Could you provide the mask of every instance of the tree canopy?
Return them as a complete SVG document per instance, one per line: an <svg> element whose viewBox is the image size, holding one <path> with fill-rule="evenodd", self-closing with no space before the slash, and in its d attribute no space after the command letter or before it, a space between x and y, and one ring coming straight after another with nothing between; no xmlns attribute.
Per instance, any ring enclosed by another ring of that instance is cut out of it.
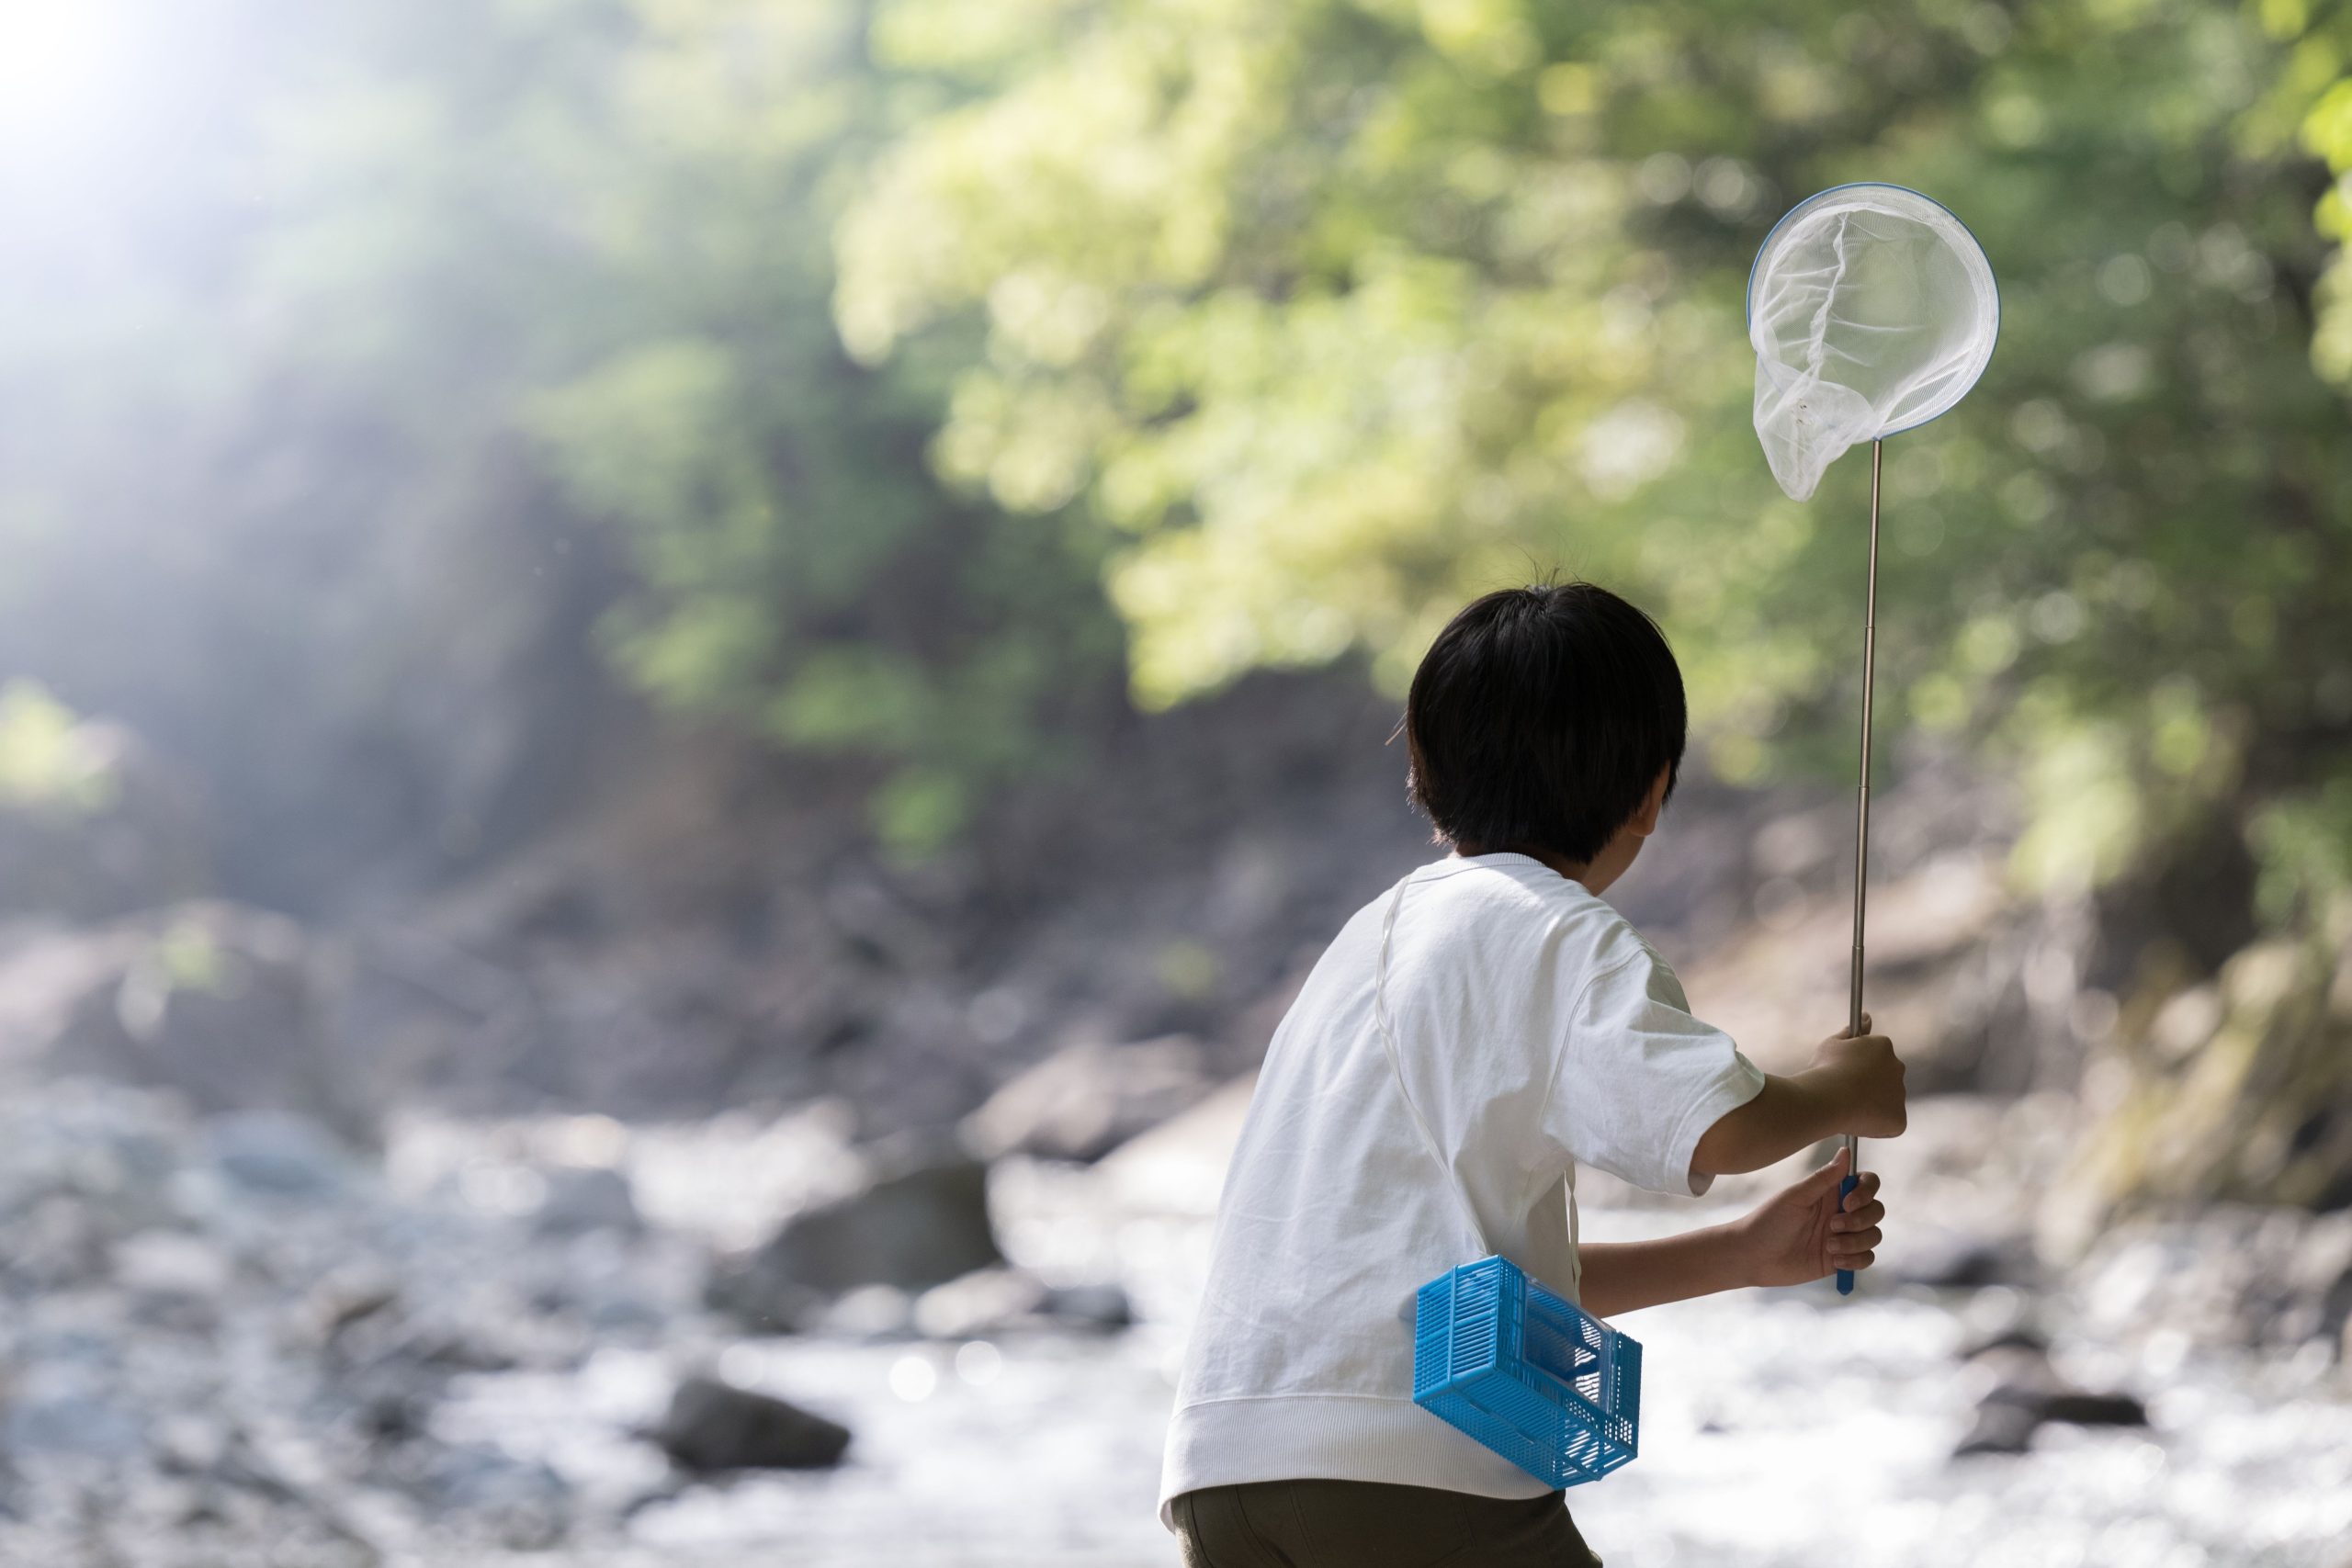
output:
<svg viewBox="0 0 2352 1568"><path fill-rule="evenodd" d="M1106 582L1129 628L1138 696L1175 702L1254 668L1365 653L1394 689L1442 618L1470 592L1554 565L1625 585L1657 611L1685 659L1715 769L1744 781L1842 743L1858 649L1862 464L1849 461L1809 507L1779 497L1754 447L1742 300L1747 262L1778 212L1815 188L1862 177L1926 188L1974 226L2003 282L2005 334L1987 378L1954 415L1890 444L1881 653L1894 722L1977 738L2024 773L2039 808L2021 862L2039 880L2083 885L2220 810L2255 821L2275 856L2274 898L2308 872L2306 819L2342 765L2352 702L2345 404L2311 367L2316 186L2276 87L2287 60L2254 18L2205 4L1750 8L1699 4L1606 7L1331 0L1272 7L1181 0L966 7L902 0L881 12L876 58L962 95L894 140L840 230L837 315L851 349L877 361L941 331L986 334L956 384L937 449L942 470L1015 511L1083 503L1113 540Z"/></svg>
<svg viewBox="0 0 2352 1568"><path fill-rule="evenodd" d="M1762 232L1796 198L1851 177L1917 185L1972 223L2001 275L2007 323L1991 373L1959 412L1890 444L1882 668L1887 724L1965 739L2023 780L2035 810L2018 865L2039 886L2087 886L2216 834L2262 854L2270 919L2306 918L2347 880L2352 482L2344 434L2343 200L2314 153L2348 162L2341 24L2189 0L1752 8L1699 2L1569 7L1524 0L604 0L499 7L402 0L309 17L221 77L209 133L175 151L177 184L125 209L94 272L54 235L9 262L19 292L72 276L68 308L15 326L1 381L11 460L0 491L20 616L0 656L74 701L243 730L233 758L276 718L199 695L225 658L299 706L399 709L418 736L448 720L413 696L414 671L594 613L599 647L654 697L798 746L874 758L877 829L909 853L942 841L995 784L1072 746L1121 674L1146 706L1182 702L1259 668L1362 659L1393 692L1444 615L1475 591L1557 568L1621 585L1657 612L1684 659L1713 768L1739 782L1843 759L1854 692L1863 472L1850 460L1803 507L1774 491L1750 432L1742 284ZM481 608L570 572L572 596L521 626Z"/></svg>

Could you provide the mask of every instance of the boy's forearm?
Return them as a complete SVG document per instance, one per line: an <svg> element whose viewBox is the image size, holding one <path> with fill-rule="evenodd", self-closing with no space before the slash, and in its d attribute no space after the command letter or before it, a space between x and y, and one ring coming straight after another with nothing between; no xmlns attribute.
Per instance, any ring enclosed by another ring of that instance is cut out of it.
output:
<svg viewBox="0 0 2352 1568"><path fill-rule="evenodd" d="M1691 1174L1702 1177L1744 1173L1766 1168L1838 1131L1838 1107L1834 1097L1824 1092L1809 1073L1792 1077L1767 1076L1764 1087L1753 1099L1717 1120L1702 1136L1693 1150Z"/></svg>
<svg viewBox="0 0 2352 1568"><path fill-rule="evenodd" d="M1754 1273L1744 1240L1735 1225L1726 1224L1646 1242L1584 1244L1578 1250L1581 1260L1580 1299L1585 1310L1602 1319L1649 1306L1752 1284Z"/></svg>

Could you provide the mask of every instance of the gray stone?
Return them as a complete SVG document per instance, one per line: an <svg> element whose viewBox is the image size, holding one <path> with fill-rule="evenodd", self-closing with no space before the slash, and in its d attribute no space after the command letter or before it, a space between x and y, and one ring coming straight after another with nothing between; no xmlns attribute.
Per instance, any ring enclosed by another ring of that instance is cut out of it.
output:
<svg viewBox="0 0 2352 1568"><path fill-rule="evenodd" d="M19 945L0 961L0 1059L55 1073L78 1073L171 1089L201 1112L277 1108L312 1117L361 1142L372 1138L379 1108L349 1062L339 1061L316 973L320 964L304 929L281 915L220 901L202 900L159 909L94 930L53 932Z"/></svg>
<svg viewBox="0 0 2352 1568"><path fill-rule="evenodd" d="M2030 1410L2013 1404L1989 1403L1978 1408L1972 1427L1953 1450L1955 1459L1984 1454L2020 1454L2027 1451L2040 1422Z"/></svg>
<svg viewBox="0 0 2352 1568"><path fill-rule="evenodd" d="M0 1448L18 1455L62 1454L120 1461L141 1451L146 1423L140 1412L107 1390L101 1380L80 1367L52 1365L31 1367L0 1415Z"/></svg>
<svg viewBox="0 0 2352 1568"><path fill-rule="evenodd" d="M1132 1305L1124 1289L1112 1282L1050 1287L1022 1269L989 1267L933 1288L913 1303L912 1325L921 1334L937 1339L960 1339L993 1336L1014 1331L1109 1332L1125 1328L1134 1322Z"/></svg>
<svg viewBox="0 0 2352 1568"><path fill-rule="evenodd" d="M1135 1321L1131 1302L1122 1287L1110 1281L1049 1289L1042 1306L1046 1315L1067 1325L1100 1331L1114 1331L1130 1326Z"/></svg>
<svg viewBox="0 0 2352 1568"><path fill-rule="evenodd" d="M2030 1248L2015 1240L1963 1235L1943 1235L1915 1239L1896 1260L1880 1269L1894 1282L1918 1285L1935 1289L1976 1289L1990 1285L2028 1283L2033 1278L2034 1267Z"/></svg>
<svg viewBox="0 0 2352 1568"><path fill-rule="evenodd" d="M250 1191L316 1201L337 1197L348 1188L355 1173L352 1155L325 1130L308 1119L284 1111L254 1111L217 1117L207 1130L213 1161L225 1177Z"/></svg>
<svg viewBox="0 0 2352 1568"><path fill-rule="evenodd" d="M912 1303L907 1292L893 1286L877 1284L857 1287L828 1304L815 1314L812 1326L821 1333L856 1338L881 1339L901 1337L909 1334L913 1325Z"/></svg>
<svg viewBox="0 0 2352 1568"><path fill-rule="evenodd" d="M997 1267L978 1269L928 1290L913 1303L913 1325L920 1333L936 1339L963 1339L992 1335L1035 1320L1046 1301L1046 1287L1033 1276L1016 1269Z"/></svg>
<svg viewBox="0 0 2352 1568"><path fill-rule="evenodd" d="M1062 1050L1010 1079L961 1125L966 1145L983 1159L1018 1153L1057 1159L1093 1161L1127 1139L1190 1108L1216 1087L1198 1041L1182 1035L1129 1044L1080 1043Z"/></svg>
<svg viewBox="0 0 2352 1568"><path fill-rule="evenodd" d="M2074 1425L2145 1427L2149 1421L2143 1402L2127 1393L2065 1390L2050 1394L2034 1406L2042 1420Z"/></svg>
<svg viewBox="0 0 2352 1568"><path fill-rule="evenodd" d="M535 1227L545 1235L573 1235L603 1229L633 1234L641 1229L643 1223L627 1174L612 1168L558 1166L544 1167L539 1173L546 1185L546 1194L534 1217Z"/></svg>
<svg viewBox="0 0 2352 1568"><path fill-rule="evenodd" d="M541 1551L561 1540L567 1533L570 1489L560 1475L543 1461L520 1459L492 1444L471 1443L451 1447L435 1455L427 1472L429 1494L440 1506L475 1516L505 1545L518 1551Z"/></svg>
<svg viewBox="0 0 2352 1568"><path fill-rule="evenodd" d="M786 1297L797 1290L831 1293L871 1283L916 1291L1001 1261L986 1205L986 1168L975 1160L951 1160L922 1166L875 1182L859 1192L796 1214L751 1258L736 1298L750 1303Z"/></svg>
<svg viewBox="0 0 2352 1568"><path fill-rule="evenodd" d="M702 1473L750 1468L822 1469L838 1463L852 1438L848 1428L783 1400L706 1377L694 1377L682 1382L652 1438L681 1467Z"/></svg>

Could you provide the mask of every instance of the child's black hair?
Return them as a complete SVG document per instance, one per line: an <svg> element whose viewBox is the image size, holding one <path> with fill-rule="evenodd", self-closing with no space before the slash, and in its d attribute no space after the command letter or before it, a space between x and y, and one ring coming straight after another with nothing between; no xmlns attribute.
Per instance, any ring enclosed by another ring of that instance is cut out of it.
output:
<svg viewBox="0 0 2352 1568"><path fill-rule="evenodd" d="M1662 632L1645 613L1615 594L1589 583L1575 581L1496 591L1475 601L1453 618L1426 654L1411 683L1404 725L1409 753L1408 795L1432 823L1440 840L1473 852L1540 850L1588 864L1639 808L1661 768L1667 770L1670 795L1686 743L1687 712L1680 672Z"/></svg>

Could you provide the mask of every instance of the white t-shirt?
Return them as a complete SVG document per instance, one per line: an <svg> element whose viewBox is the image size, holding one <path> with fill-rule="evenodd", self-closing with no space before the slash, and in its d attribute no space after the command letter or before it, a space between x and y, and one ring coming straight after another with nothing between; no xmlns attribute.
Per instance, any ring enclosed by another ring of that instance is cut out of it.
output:
<svg viewBox="0 0 2352 1568"><path fill-rule="evenodd" d="M1414 1122L1374 1022L1374 979L1395 888L1355 913L1325 953L1272 1041L1223 1189L1206 1286L1180 1381L1161 1481L1161 1518L1172 1528L1169 1499L1201 1487L1278 1479L1329 1478L1421 1485L1508 1499L1541 1495L1545 1485L1411 1402L1414 1295L1431 1278L1486 1253ZM1698 1196L1711 1182L1689 1174L1693 1147L1709 1125L1758 1093L1764 1077L1722 1032L1693 1018L1672 970L1620 914L1584 887L1523 854L1441 860L1409 874L1396 907L1384 996L1404 1078L1493 1249L1573 1300L1577 1278L1567 1204L1579 1161L1655 1191Z"/></svg>

